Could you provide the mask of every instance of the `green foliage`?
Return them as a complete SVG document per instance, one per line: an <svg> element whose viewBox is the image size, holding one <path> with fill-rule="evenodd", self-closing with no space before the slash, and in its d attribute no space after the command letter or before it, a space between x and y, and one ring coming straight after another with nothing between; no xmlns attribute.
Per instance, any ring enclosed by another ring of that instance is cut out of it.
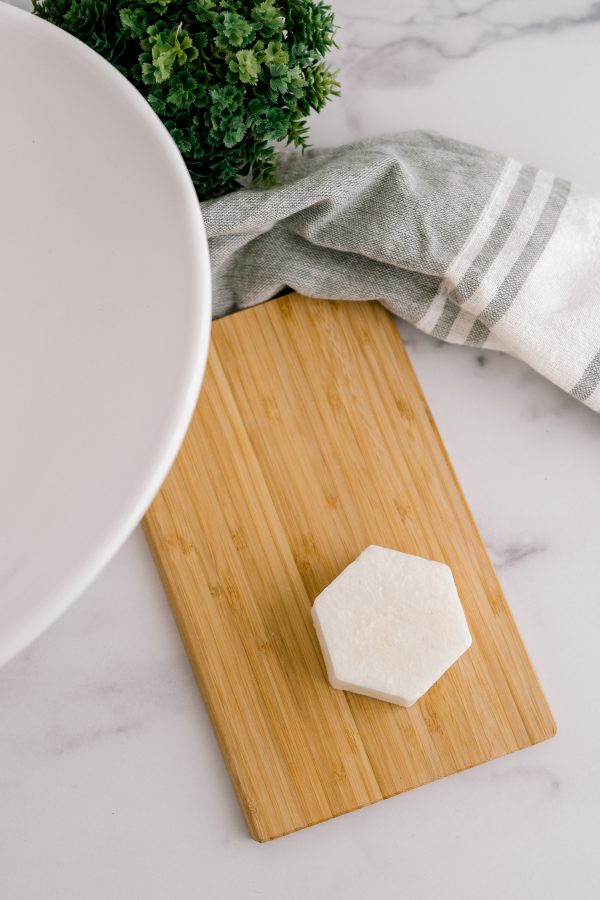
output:
<svg viewBox="0 0 600 900"><path fill-rule="evenodd" d="M141 91L168 128L185 160L201 200L236 188L240 176L248 175L267 184L275 183L276 155L273 142L285 141L304 150L308 140L306 118L312 110L320 111L331 96L339 94L339 82L323 59L334 45L335 27L331 8L319 0L112 0L33 0L35 13L78 37L111 62Z"/></svg>

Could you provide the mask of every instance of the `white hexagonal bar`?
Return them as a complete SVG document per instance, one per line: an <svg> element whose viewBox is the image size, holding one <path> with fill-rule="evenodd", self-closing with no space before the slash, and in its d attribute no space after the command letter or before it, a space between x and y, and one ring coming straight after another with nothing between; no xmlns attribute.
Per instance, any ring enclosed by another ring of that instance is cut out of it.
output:
<svg viewBox="0 0 600 900"><path fill-rule="evenodd" d="M471 637L450 568L442 563L373 545L363 551L314 601L312 615L332 686L405 706L414 704L471 645Z"/></svg>

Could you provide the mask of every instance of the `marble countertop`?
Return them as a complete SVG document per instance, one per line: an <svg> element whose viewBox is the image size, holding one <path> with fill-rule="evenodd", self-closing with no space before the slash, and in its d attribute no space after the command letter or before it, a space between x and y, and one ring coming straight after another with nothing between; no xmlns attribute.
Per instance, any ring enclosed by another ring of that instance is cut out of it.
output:
<svg viewBox="0 0 600 900"><path fill-rule="evenodd" d="M0 673L0 875L2 895L10 900L204 897L219 900L259 897L274 900L446 897L529 900L600 897L600 718L600 679L596 676L600 627L600 514L594 485L600 481L600 418L513 360L495 353L444 345L402 325L409 352L555 714L560 732L552 741L266 845L254 844L247 833L145 541L139 528L94 585L58 623ZM330 144L380 132L425 127L501 150L600 190L600 121L596 89L600 78L600 6L588 0L403 0L336 0L344 94L313 123L313 143Z"/></svg>

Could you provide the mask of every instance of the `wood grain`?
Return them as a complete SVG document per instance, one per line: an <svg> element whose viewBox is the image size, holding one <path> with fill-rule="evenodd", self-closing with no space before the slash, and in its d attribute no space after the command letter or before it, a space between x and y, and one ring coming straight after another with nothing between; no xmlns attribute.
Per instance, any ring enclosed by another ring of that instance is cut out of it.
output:
<svg viewBox="0 0 600 900"><path fill-rule="evenodd" d="M146 532L252 835L260 841L274 838L535 743L555 734L555 723L391 317L376 304L317 301L297 296L282 298L215 323L206 378L195 415L180 455L146 518ZM452 568L473 637L472 647L413 708L406 709L330 688L309 614L313 598L371 542L445 562Z"/></svg>

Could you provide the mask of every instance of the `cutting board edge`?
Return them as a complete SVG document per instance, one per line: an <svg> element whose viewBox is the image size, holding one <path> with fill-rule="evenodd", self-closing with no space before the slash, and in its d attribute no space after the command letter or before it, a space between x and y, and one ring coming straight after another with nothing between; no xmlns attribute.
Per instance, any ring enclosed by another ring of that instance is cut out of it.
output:
<svg viewBox="0 0 600 900"><path fill-rule="evenodd" d="M433 780L426 779L419 783L403 789L387 793L369 803L362 803L332 815L304 824L292 829L265 836L259 836L251 824L249 828L251 838L259 843L268 843L279 838L289 836L305 829L319 825L379 804L411 792L427 785L432 785L446 780L460 774L500 760L519 752L526 751L555 737L557 733L556 724L554 721L554 730L546 735L527 742L513 748L457 769Z"/></svg>
<svg viewBox="0 0 600 900"><path fill-rule="evenodd" d="M205 684L198 664L194 654L192 642L185 629L183 618L177 605L165 568L159 555L150 517L147 512L142 521L142 528L155 564L191 669L209 719L242 813L245 822L251 837L259 843L272 839L262 837L251 814L229 750L223 738L218 719L215 714L209 692ZM307 826L299 826L298 830Z"/></svg>

